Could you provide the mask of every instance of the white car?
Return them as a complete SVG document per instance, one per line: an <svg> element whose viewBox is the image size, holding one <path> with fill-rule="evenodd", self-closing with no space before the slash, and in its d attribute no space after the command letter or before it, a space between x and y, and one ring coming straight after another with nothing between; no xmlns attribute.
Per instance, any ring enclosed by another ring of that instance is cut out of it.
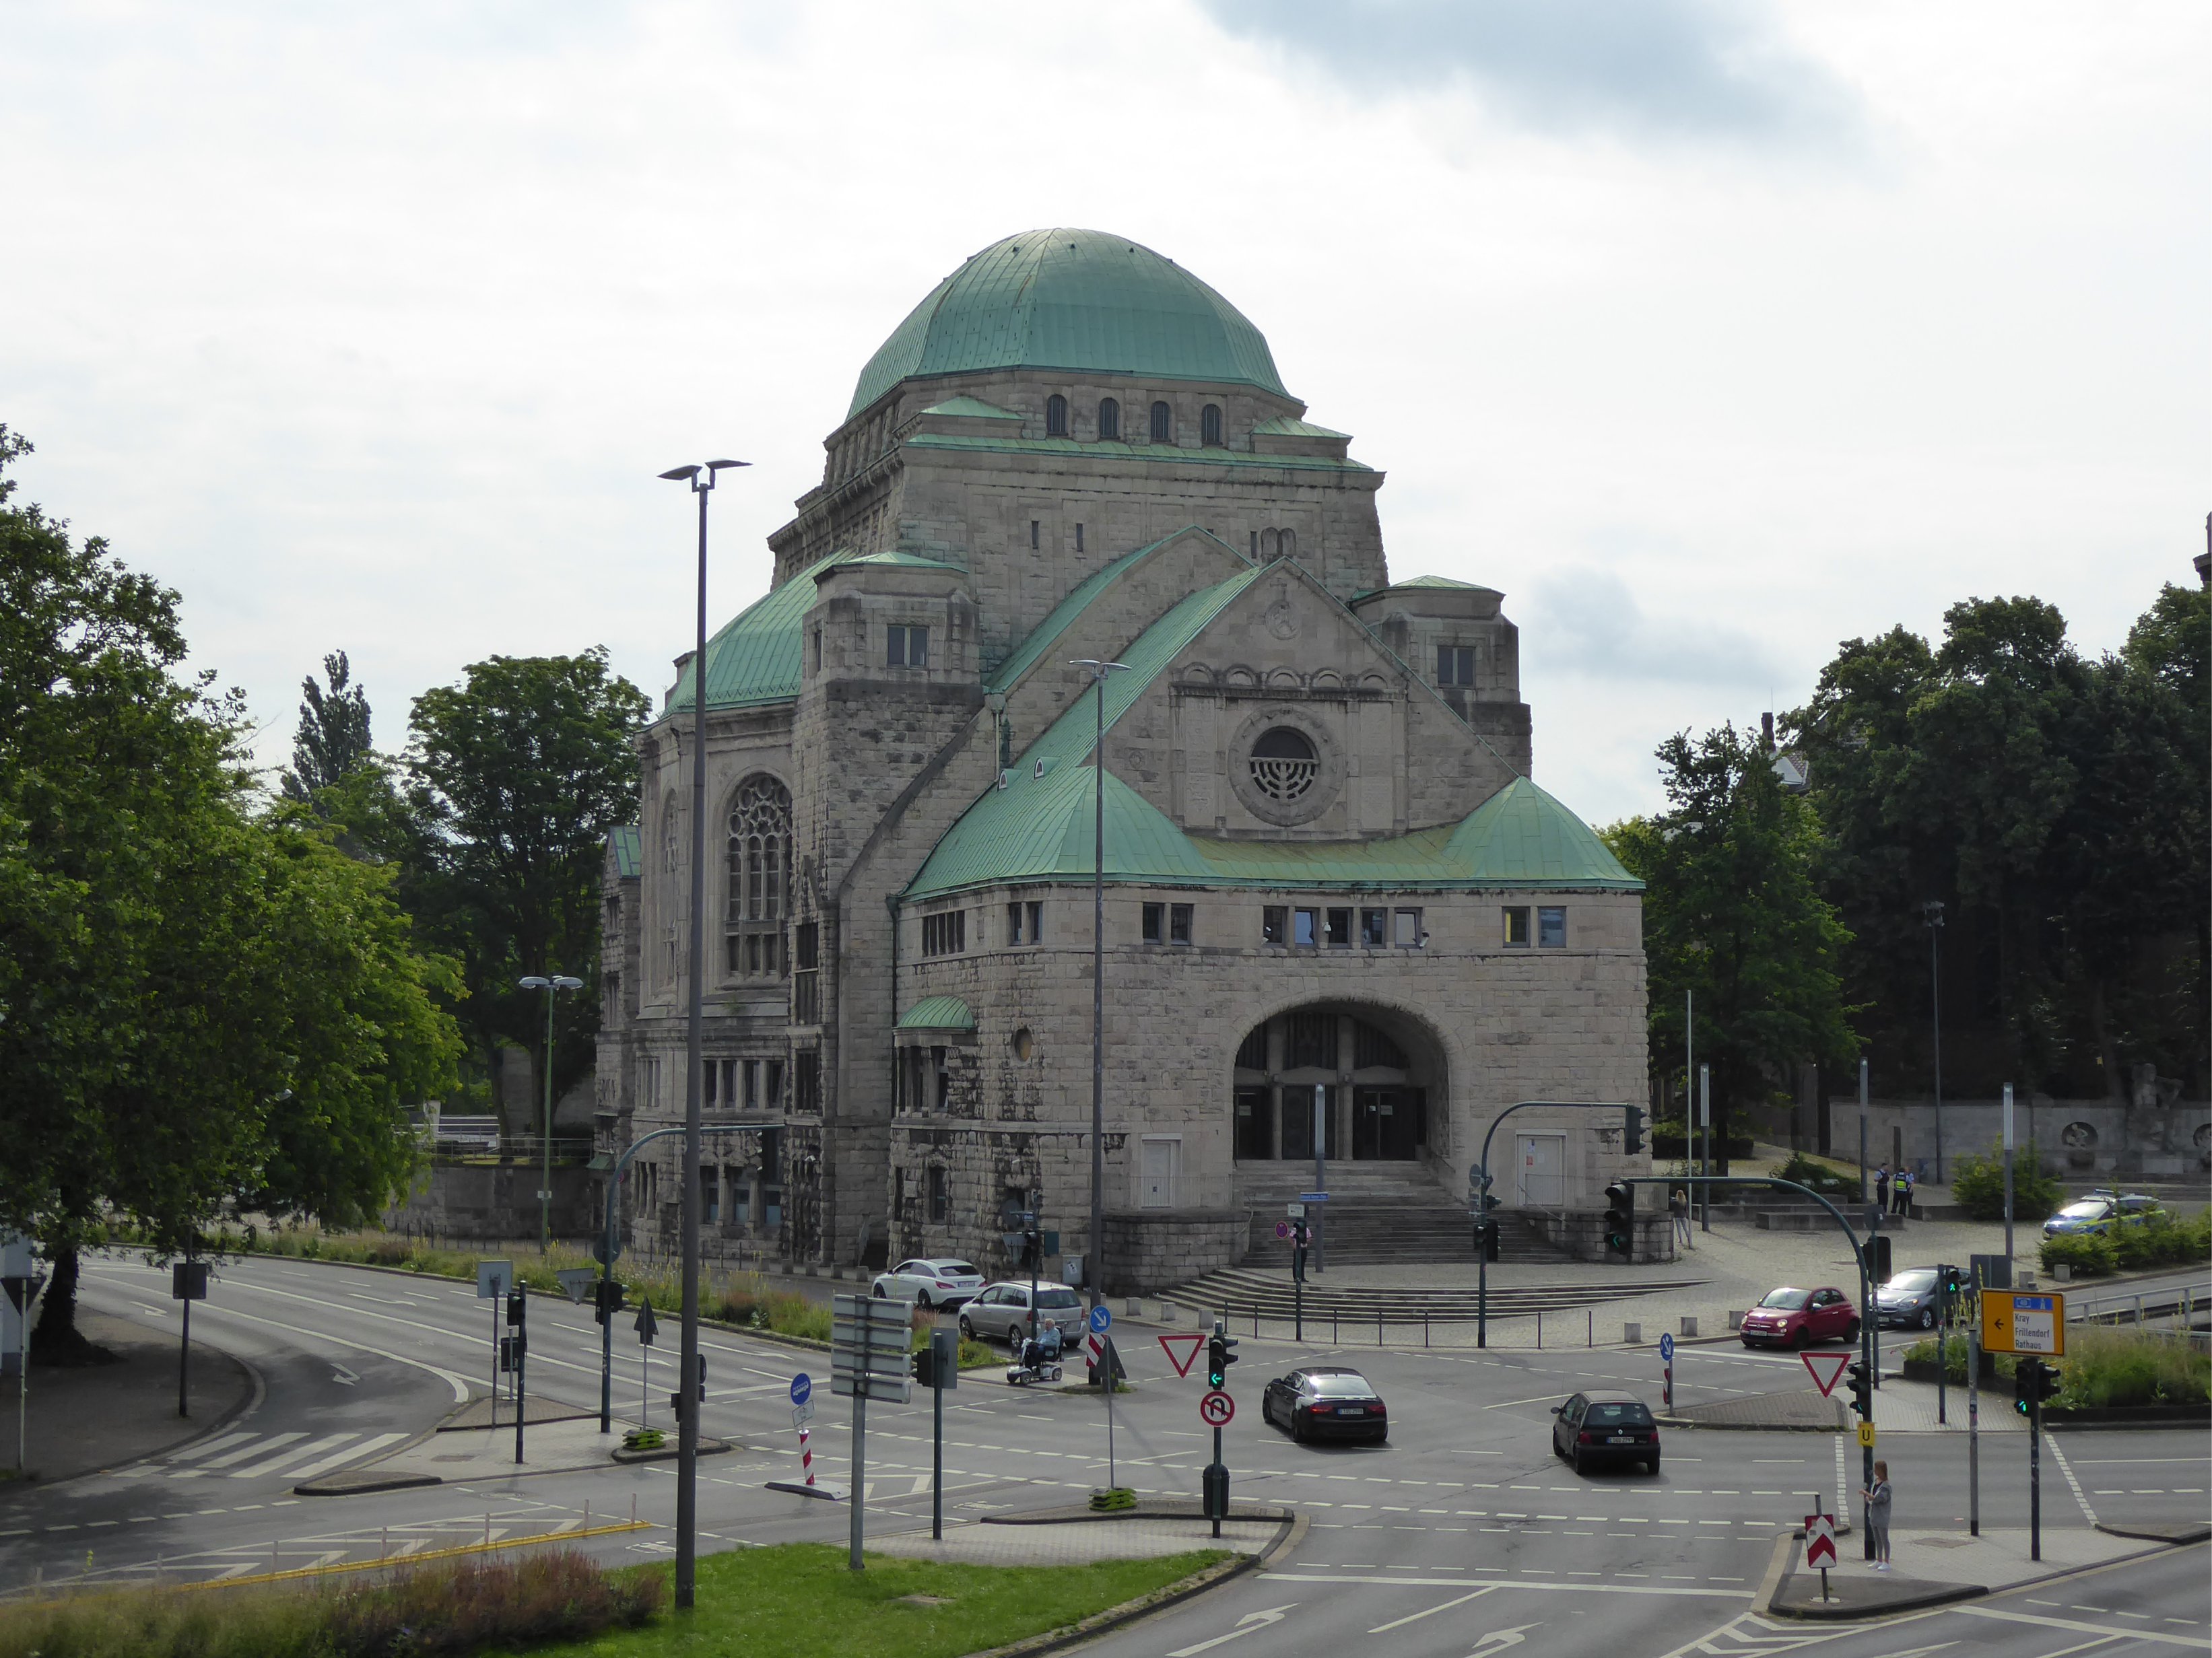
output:
<svg viewBox="0 0 2212 1658"><path fill-rule="evenodd" d="M876 1297L907 1299L923 1310L957 1308L970 1299L982 1287L983 1278L975 1267L967 1261L951 1259L912 1259L897 1264L874 1279L872 1292Z"/></svg>

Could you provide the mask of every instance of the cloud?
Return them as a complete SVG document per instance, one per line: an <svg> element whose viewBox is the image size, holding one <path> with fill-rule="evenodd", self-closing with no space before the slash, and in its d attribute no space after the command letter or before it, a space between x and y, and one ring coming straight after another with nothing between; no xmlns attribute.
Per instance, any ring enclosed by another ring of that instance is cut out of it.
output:
<svg viewBox="0 0 2212 1658"><path fill-rule="evenodd" d="M1822 142L1844 137L1857 125L1856 100L1832 75L1778 40L1765 11L1738 0L1200 0L1201 8L1231 33L1277 46L1366 95L1470 83L1514 120L1540 131L1571 134L1595 131L1640 138Z"/></svg>
<svg viewBox="0 0 2212 1658"><path fill-rule="evenodd" d="M1763 694L1772 685L1796 683L1802 670L1786 664L1762 640L1716 621L1711 614L1646 615L1625 580L1607 569L1570 566L1555 571L1534 584L1529 624L1523 628L1522 657L1542 671L1607 682L1654 682L1684 686L1738 688Z"/></svg>

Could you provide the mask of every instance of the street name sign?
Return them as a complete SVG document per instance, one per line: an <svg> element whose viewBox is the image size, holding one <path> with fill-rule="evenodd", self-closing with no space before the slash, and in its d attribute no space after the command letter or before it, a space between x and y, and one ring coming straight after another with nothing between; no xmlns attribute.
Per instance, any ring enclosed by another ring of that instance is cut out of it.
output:
<svg viewBox="0 0 2212 1658"><path fill-rule="evenodd" d="M1981 1294L1981 1341L1984 1351L2045 1357L2064 1357L2065 1315L2063 1292L2034 1293L1985 1290Z"/></svg>
<svg viewBox="0 0 2212 1658"><path fill-rule="evenodd" d="M1808 1351L1801 1353L1801 1359L1814 1382L1823 1397L1831 1397L1834 1386L1853 1357L1850 1352L1815 1353Z"/></svg>
<svg viewBox="0 0 2212 1658"><path fill-rule="evenodd" d="M1179 1377L1188 1376L1199 1351L1205 1345L1205 1336L1196 1333L1160 1334L1157 1339L1166 1352Z"/></svg>
<svg viewBox="0 0 2212 1658"><path fill-rule="evenodd" d="M1200 1404L1200 1415L1206 1424L1217 1429L1224 1426L1233 1418L1235 1409L1233 1399L1224 1392L1215 1390L1203 1394Z"/></svg>

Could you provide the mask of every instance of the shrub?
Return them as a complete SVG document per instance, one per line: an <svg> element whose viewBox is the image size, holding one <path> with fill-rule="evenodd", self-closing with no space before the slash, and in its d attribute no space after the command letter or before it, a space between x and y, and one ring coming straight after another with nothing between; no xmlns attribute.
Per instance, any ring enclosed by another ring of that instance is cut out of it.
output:
<svg viewBox="0 0 2212 1658"><path fill-rule="evenodd" d="M1942 1343L1947 1381L1963 1387L1967 1380L1968 1339L1964 1333L1953 1333ZM1917 1341L1905 1350L1903 1356L1907 1360L1926 1363L1936 1358L1937 1339L1930 1335ZM2017 1363L2011 1355L1991 1355L1994 1367L2002 1382L2010 1382Z"/></svg>
<svg viewBox="0 0 2212 1658"><path fill-rule="evenodd" d="M2063 1234L2043 1239L2039 1255L2042 1267L2048 1272L2062 1264L2069 1266L2075 1276L2107 1276L2118 1270L2119 1262L2114 1240L2104 1236L2091 1234Z"/></svg>
<svg viewBox="0 0 2212 1658"><path fill-rule="evenodd" d="M2140 1270L2167 1264L2204 1260L2212 1247L2212 1209L2187 1220L2178 1220L2166 1212L2154 1212L2142 1224L2116 1228L2112 1239L2121 1270Z"/></svg>
<svg viewBox="0 0 2212 1658"><path fill-rule="evenodd" d="M0 1658L425 1658L577 1638L644 1624L659 1611L666 1588L664 1574L650 1567L608 1572L575 1552L562 1551L521 1559L424 1565L342 1588L139 1588L10 1602L0 1607Z"/></svg>
<svg viewBox="0 0 2212 1658"><path fill-rule="evenodd" d="M1802 1152L1796 1152L1776 1172L1778 1178L1796 1182L1824 1195L1835 1196L1847 1193L1856 1199L1858 1186L1856 1174L1848 1175Z"/></svg>
<svg viewBox="0 0 2212 1658"><path fill-rule="evenodd" d="M2060 1363L2063 1385L2056 1403L2063 1408L2106 1407L2160 1404L2202 1404L2212 1397L2212 1357L2189 1342L2146 1332L2090 1327L2069 1328L2069 1353Z"/></svg>
<svg viewBox="0 0 2212 1658"><path fill-rule="evenodd" d="M2001 1147L1994 1145L1988 1158L1965 1154L1958 1159L1951 1183L1953 1197L1972 1219L1997 1222L2004 1218L2003 1157ZM2053 1213L2065 1199L2063 1181L2044 1171L2036 1143L2031 1140L2014 1151L2013 1208L2014 1220L2039 1222Z"/></svg>

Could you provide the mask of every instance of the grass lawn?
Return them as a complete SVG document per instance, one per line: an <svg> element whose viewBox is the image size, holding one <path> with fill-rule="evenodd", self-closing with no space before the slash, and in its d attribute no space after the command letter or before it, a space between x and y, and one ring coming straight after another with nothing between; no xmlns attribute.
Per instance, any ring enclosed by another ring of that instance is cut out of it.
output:
<svg viewBox="0 0 2212 1658"><path fill-rule="evenodd" d="M1185 1578L1227 1557L1217 1550L1089 1564L1014 1568L944 1564L869 1555L865 1572L851 1573L842 1546L792 1544L702 1557L698 1563L696 1605L690 1615L667 1612L648 1627L537 1650L544 1658L661 1658L662 1655L791 1658L957 1658L1071 1624Z"/></svg>

